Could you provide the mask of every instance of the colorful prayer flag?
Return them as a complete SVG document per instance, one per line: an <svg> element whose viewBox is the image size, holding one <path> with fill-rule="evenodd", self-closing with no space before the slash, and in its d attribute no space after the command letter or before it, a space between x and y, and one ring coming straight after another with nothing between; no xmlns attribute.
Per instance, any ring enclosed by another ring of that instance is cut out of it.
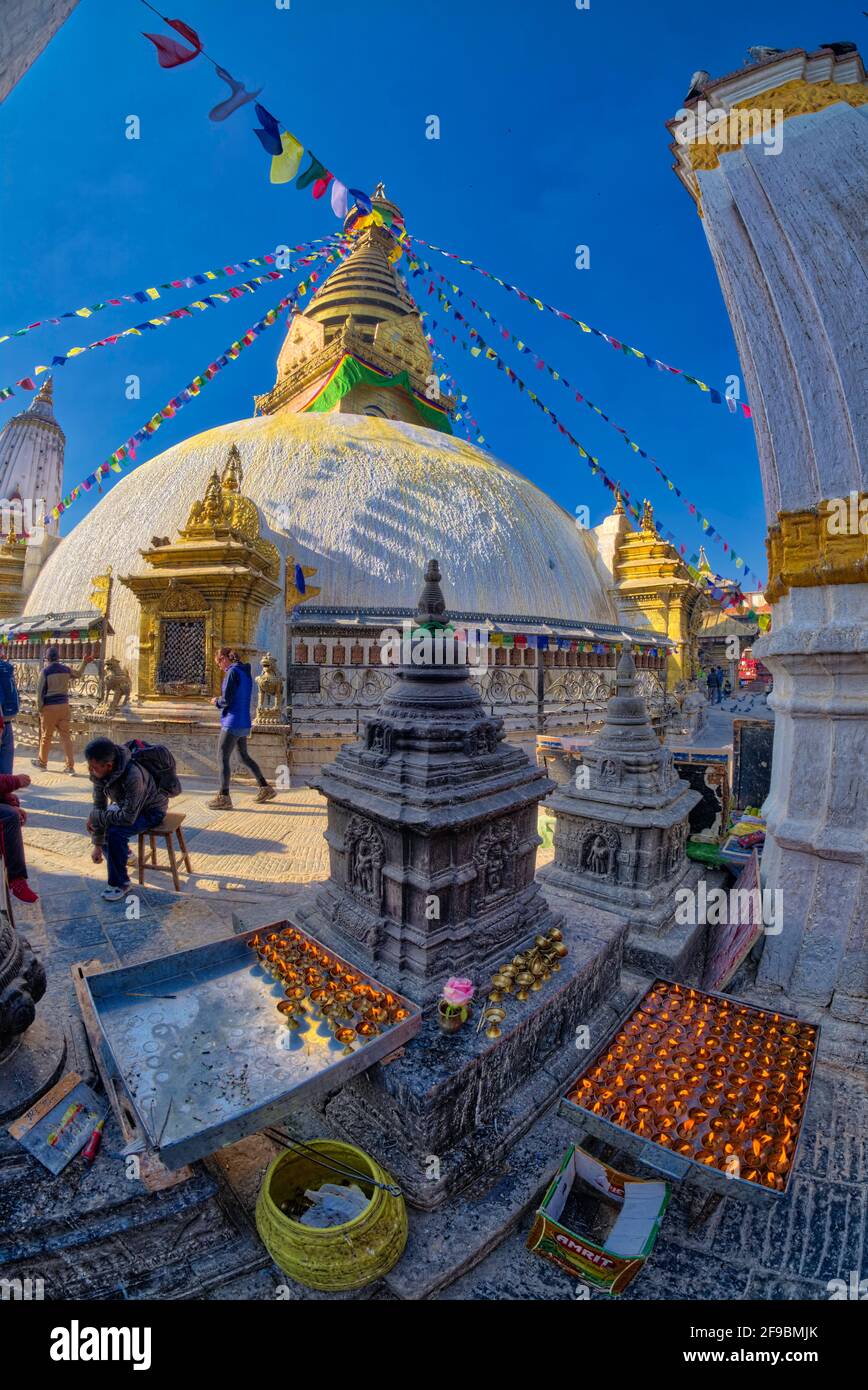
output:
<svg viewBox="0 0 868 1390"><path fill-rule="evenodd" d="M282 152L273 158L271 165L270 182L280 184L291 182L297 173L304 147L288 132L284 131L281 135Z"/></svg>
<svg viewBox="0 0 868 1390"><path fill-rule="evenodd" d="M202 49L202 43L197 33L181 20L166 19L165 21L193 45L192 51L168 36L147 33L143 35L156 46L159 65L164 68L172 68L186 63L198 56Z"/></svg>

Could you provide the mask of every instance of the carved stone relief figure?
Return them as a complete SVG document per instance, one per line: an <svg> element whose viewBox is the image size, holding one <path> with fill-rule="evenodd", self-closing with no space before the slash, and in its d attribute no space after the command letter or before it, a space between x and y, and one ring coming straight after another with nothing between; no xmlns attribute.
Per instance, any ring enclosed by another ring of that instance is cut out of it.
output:
<svg viewBox="0 0 868 1390"><path fill-rule="evenodd" d="M668 873L672 874L678 871L685 855L687 830L684 824L674 826L670 834L668 853Z"/></svg>
<svg viewBox="0 0 868 1390"><path fill-rule="evenodd" d="M490 900L511 891L515 880L515 856L518 839L516 827L512 821L501 821L486 826L479 835L473 857L477 873L475 896L477 906L481 906Z"/></svg>
<svg viewBox="0 0 868 1390"><path fill-rule="evenodd" d="M621 779L621 764L619 760L612 758L605 758L600 766L600 781L603 786L613 786L618 784Z"/></svg>
<svg viewBox="0 0 868 1390"><path fill-rule="evenodd" d="M618 834L612 827L597 824L587 829L583 837L580 868L596 877L609 879L614 876L617 864L620 841Z"/></svg>
<svg viewBox="0 0 868 1390"><path fill-rule="evenodd" d="M347 851L347 882L350 889L376 910L380 910L382 899L382 872L385 855L385 847L381 834L375 825L359 816L353 816L345 832L345 847Z"/></svg>

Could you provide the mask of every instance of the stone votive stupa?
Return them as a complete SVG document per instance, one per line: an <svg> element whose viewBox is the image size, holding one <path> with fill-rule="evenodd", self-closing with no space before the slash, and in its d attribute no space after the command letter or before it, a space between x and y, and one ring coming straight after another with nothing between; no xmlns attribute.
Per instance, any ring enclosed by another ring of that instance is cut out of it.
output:
<svg viewBox="0 0 868 1390"><path fill-rule="evenodd" d="M629 964L684 981L701 965L705 929L675 923L676 890L696 885L700 871L686 856L689 813L700 797L676 772L671 751L662 746L651 725L645 701L638 692L635 665L630 646L626 643L617 668L616 692L607 703L603 725L586 751L575 781L557 790L547 803L555 813L554 861L539 872L542 885L572 899L577 912L581 905L607 909L627 918L630 926L624 957Z"/></svg>
<svg viewBox="0 0 868 1390"><path fill-rule="evenodd" d="M538 804L554 785L522 750L506 743L502 721L487 714L447 619L438 563L428 565L411 645L389 691L354 745L346 745L314 783L327 799L331 878L292 899L289 912L294 923L425 1008L422 1030L396 1059L376 1065L343 1087L325 1106L329 1124L381 1158L413 1204L431 1210L479 1177L511 1149L557 1097L576 1067L575 1030L579 1023L596 1027L595 1010L618 987L626 923L610 913L589 914L593 921L579 925L567 911L553 910L535 877ZM562 932L568 955L520 1000L515 992L504 1000L506 1016L495 1039L477 1027L494 971L554 927ZM453 974L472 978L477 990L473 1014L459 1033L446 1036L437 1025L437 1001L444 983Z"/></svg>

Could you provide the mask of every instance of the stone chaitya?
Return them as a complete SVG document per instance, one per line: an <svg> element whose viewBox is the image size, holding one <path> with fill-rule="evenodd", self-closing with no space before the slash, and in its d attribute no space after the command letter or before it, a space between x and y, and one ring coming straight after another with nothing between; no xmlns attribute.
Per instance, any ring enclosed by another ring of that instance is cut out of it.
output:
<svg viewBox="0 0 868 1390"><path fill-rule="evenodd" d="M689 813L700 797L676 773L671 750L662 746L651 725L645 701L638 692L634 659L628 646L618 662L616 694L607 702L604 725L584 754L577 781L559 789L547 804L555 811L554 861L539 873L543 884L588 905L610 909L626 916L631 928L625 952L627 961L649 969L674 971L676 979L687 977L702 943L701 933L674 926L676 890L694 884L698 872L686 857Z"/></svg>
<svg viewBox="0 0 868 1390"><path fill-rule="evenodd" d="M425 1007L423 1030L400 1057L357 1078L328 1102L329 1124L381 1155L415 1205L433 1209L507 1151L553 1100L574 1064L573 1032L618 985L626 924L617 914L590 911L579 924L566 901L553 910L535 877L538 803L554 785L521 750L506 743L502 721L487 714L447 621L437 561L429 562L408 662L397 669L395 681L355 744L346 746L315 782L327 799L331 878L293 899L289 916L301 927ZM474 1026L489 990L492 972L554 927L561 931L569 953L554 973L524 998L511 998L501 1036L494 1042ZM454 973L473 979L479 1003L472 1022L449 1038L438 1028L436 1001L445 980ZM426 1173L426 1155L438 1155L438 1177Z"/></svg>
<svg viewBox="0 0 868 1390"><path fill-rule="evenodd" d="M501 720L488 716L446 620L438 563L430 562L417 612L412 661L433 657L433 662L402 665L378 710L365 720L361 741L345 747L313 783L328 798L328 831L331 877L318 896L317 913L376 970L425 1004L435 998L449 974L474 975L491 959L509 952L521 938L557 925L535 880L537 805L554 784L520 750L506 743Z"/></svg>

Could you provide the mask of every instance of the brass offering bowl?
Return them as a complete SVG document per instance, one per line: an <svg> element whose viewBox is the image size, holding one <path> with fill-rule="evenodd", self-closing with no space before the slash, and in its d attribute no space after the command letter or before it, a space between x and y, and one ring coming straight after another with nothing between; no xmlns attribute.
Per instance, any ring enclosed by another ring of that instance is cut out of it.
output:
<svg viewBox="0 0 868 1390"><path fill-rule="evenodd" d="M353 1049L353 1044L356 1039L356 1030L350 1027L341 1026L336 1028L334 1034L336 1040L342 1044L342 1055L348 1055L352 1053Z"/></svg>
<svg viewBox="0 0 868 1390"><path fill-rule="evenodd" d="M296 1031L300 1026L300 1022L296 1011L297 1005L295 1000L281 1000L277 1006L278 1012L282 1015L287 1026L291 1030Z"/></svg>
<svg viewBox="0 0 868 1390"><path fill-rule="evenodd" d="M485 1030L486 1036L490 1039L495 1040L501 1036L501 1030L500 1025L506 1017L506 1010L496 1005L486 1008L483 1014L482 1021L487 1025Z"/></svg>

